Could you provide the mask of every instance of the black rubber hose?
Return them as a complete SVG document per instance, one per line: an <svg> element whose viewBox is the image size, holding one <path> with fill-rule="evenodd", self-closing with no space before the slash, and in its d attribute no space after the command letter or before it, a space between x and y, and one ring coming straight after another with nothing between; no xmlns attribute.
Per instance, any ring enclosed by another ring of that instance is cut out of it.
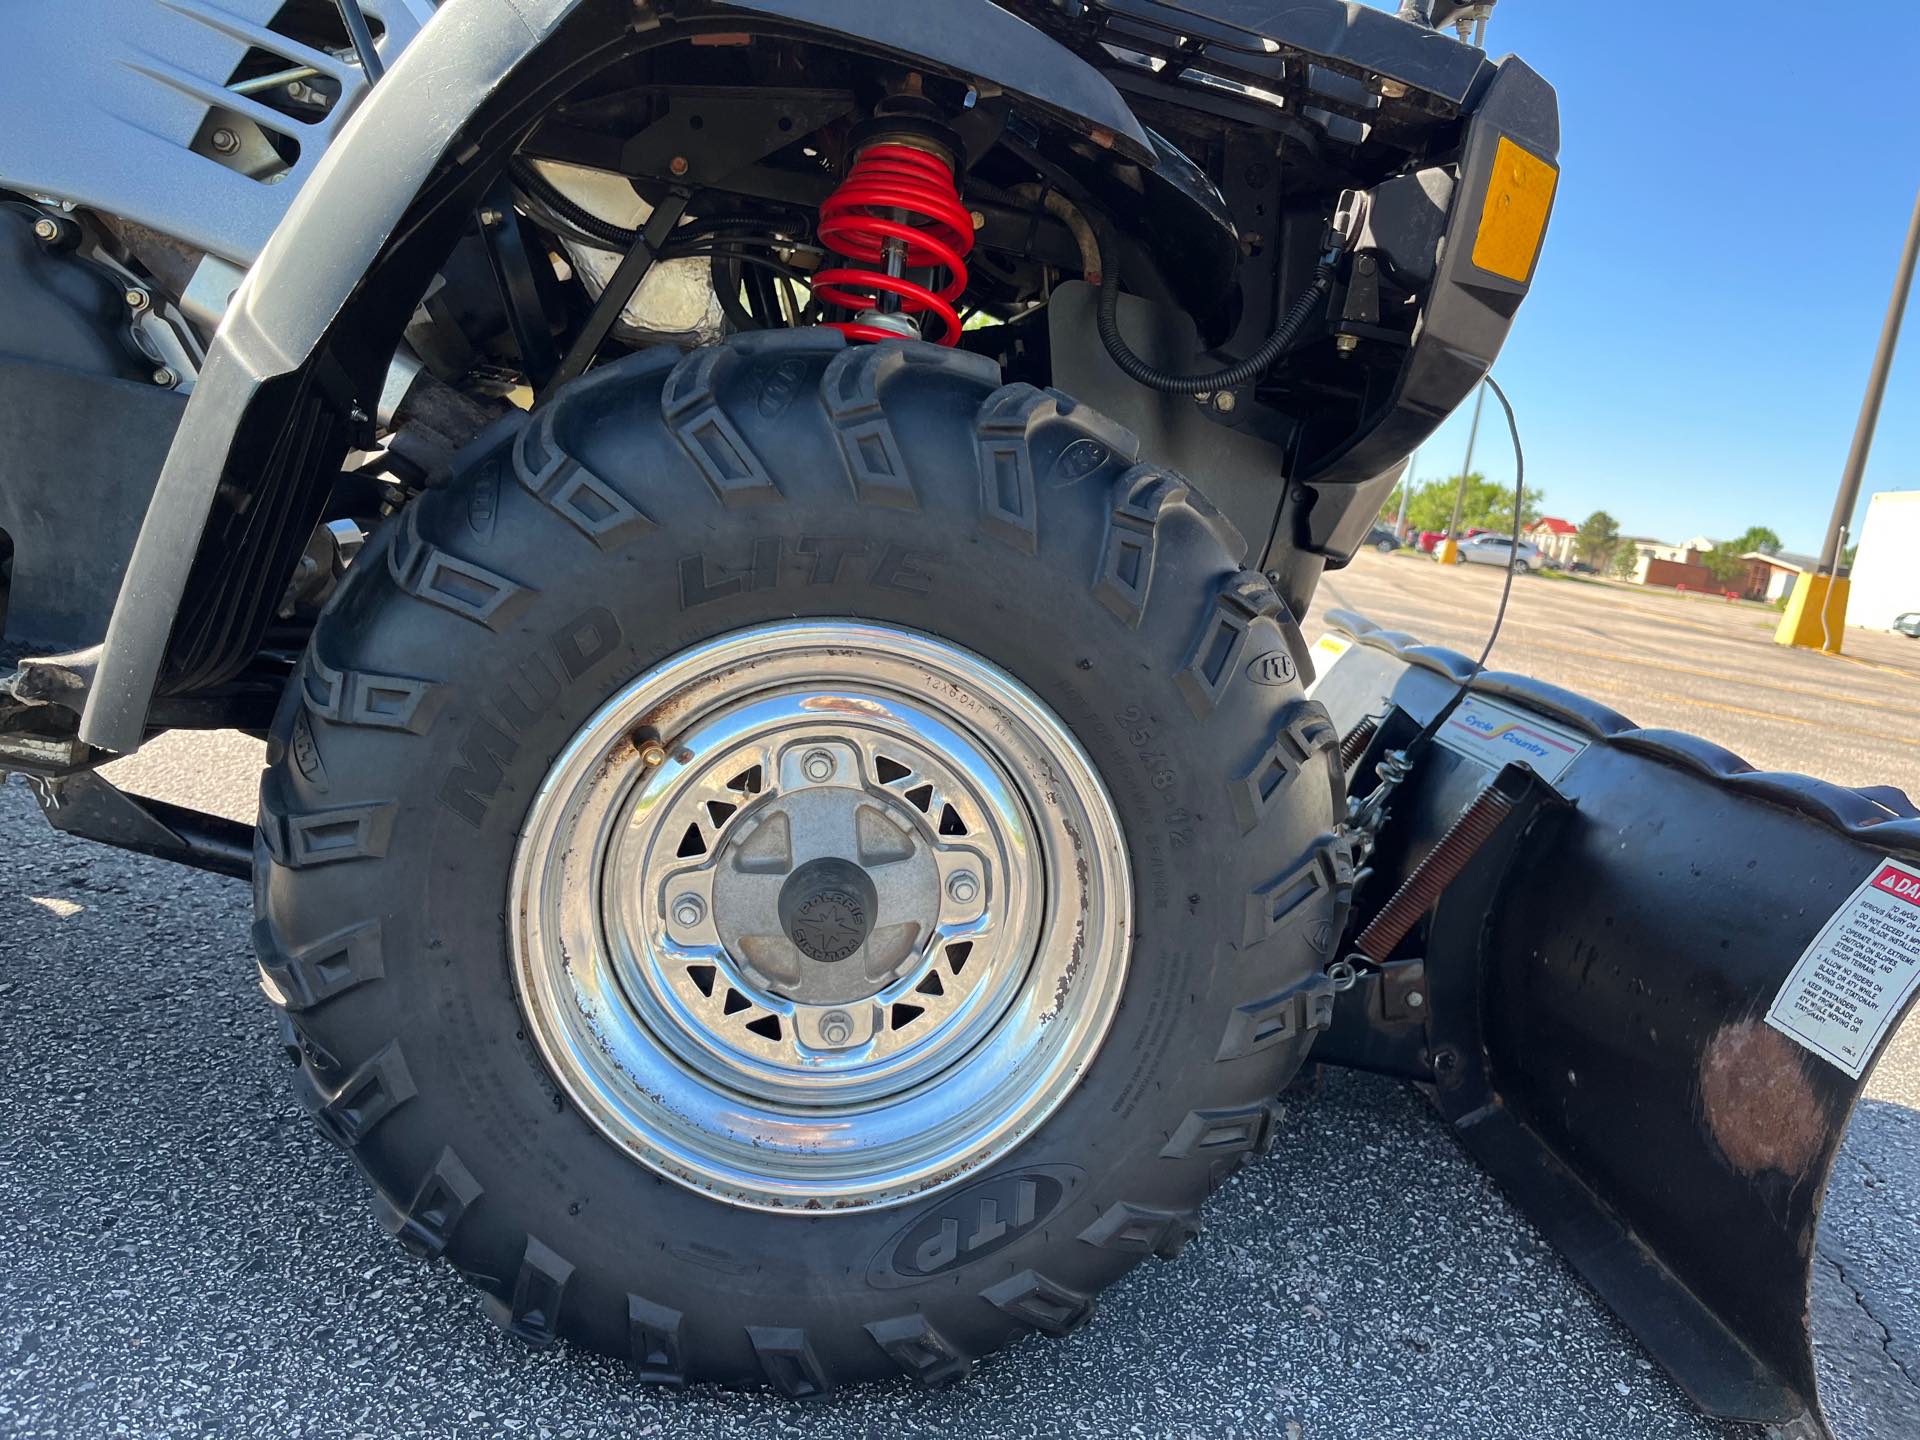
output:
<svg viewBox="0 0 1920 1440"><path fill-rule="evenodd" d="M531 163L516 158L509 166L510 174L515 184L558 217L584 234L621 251L630 249L638 237L638 231L617 226L579 205L540 174Z"/></svg>
<svg viewBox="0 0 1920 1440"><path fill-rule="evenodd" d="M335 0L337 10L362 68L365 82L369 87L382 78L385 69L380 59L369 27L358 0Z"/></svg>
<svg viewBox="0 0 1920 1440"><path fill-rule="evenodd" d="M1270 336L1255 353L1225 369L1197 375L1180 375L1158 369L1132 352L1121 334L1118 321L1119 282L1119 246L1110 226L1098 234L1102 258L1102 275L1097 316L1098 333L1107 351L1118 367L1136 382L1163 393L1192 395L1237 387L1260 377L1290 347L1333 287L1334 262L1324 258L1316 267L1312 279L1292 304Z"/></svg>

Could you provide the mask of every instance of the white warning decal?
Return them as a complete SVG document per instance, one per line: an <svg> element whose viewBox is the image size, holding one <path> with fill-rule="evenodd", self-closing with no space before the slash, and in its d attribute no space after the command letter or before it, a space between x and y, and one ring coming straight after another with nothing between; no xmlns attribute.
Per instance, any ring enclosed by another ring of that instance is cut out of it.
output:
<svg viewBox="0 0 1920 1440"><path fill-rule="evenodd" d="M1512 762L1524 762L1549 784L1557 780L1587 747L1584 739L1526 712L1480 695L1469 694L1439 732L1438 738L1447 748L1498 769Z"/></svg>
<svg viewBox="0 0 1920 1440"><path fill-rule="evenodd" d="M1768 1023L1858 1080L1879 1044L1920 981L1920 868L1887 857L1842 904L1806 949L1776 996L1766 1018Z"/></svg>

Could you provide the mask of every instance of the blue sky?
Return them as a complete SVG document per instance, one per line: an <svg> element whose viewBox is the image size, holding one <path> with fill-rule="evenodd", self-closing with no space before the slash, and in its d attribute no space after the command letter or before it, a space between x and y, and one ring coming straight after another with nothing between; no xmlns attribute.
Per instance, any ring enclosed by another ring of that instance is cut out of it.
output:
<svg viewBox="0 0 1920 1440"><path fill-rule="evenodd" d="M1630 535L1729 537L1756 523L1774 528L1790 551L1818 550L1847 452L1920 176L1920 6L1888 0L1835 4L1710 0L1635 6L1580 0L1499 0L1487 32L1490 53L1519 55L1557 87L1562 115L1561 187L1534 285L1494 371L1515 403L1532 483L1545 490L1545 512L1577 521L1604 507ZM1920 297L1910 308L1861 498L1877 490L1920 488ZM1416 478L1458 473L1467 446L1467 406L1422 448ZM1511 482L1510 446L1490 400L1474 468Z"/></svg>

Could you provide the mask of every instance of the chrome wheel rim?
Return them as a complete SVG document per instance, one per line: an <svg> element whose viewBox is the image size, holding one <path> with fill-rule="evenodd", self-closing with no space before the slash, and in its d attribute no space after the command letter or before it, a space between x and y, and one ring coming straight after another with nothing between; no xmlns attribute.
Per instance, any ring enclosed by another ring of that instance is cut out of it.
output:
<svg viewBox="0 0 1920 1440"><path fill-rule="evenodd" d="M651 1168L718 1199L762 1209L857 1209L888 1205L956 1183L1007 1153L1060 1105L1098 1051L1119 1001L1131 942L1131 888L1123 835L1110 798L1080 744L1039 699L990 661L922 633L853 621L770 624L719 638L668 660L615 694L558 756L532 804L513 863L509 916L512 969L531 1035L565 1093L608 1139Z"/></svg>

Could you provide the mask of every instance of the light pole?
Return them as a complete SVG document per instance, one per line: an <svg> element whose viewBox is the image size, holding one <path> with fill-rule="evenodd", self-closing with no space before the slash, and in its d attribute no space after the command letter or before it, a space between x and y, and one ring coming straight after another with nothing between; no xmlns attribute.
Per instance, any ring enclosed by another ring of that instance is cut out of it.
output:
<svg viewBox="0 0 1920 1440"><path fill-rule="evenodd" d="M1441 544L1437 558L1441 564L1461 564L1456 537L1460 522L1466 485L1469 477L1485 395L1485 387L1483 382L1477 389L1466 454L1446 535Z"/></svg>
<svg viewBox="0 0 1920 1440"><path fill-rule="evenodd" d="M1399 506L1395 526L1395 536L1402 544L1406 544L1407 530L1407 519L1411 490L1415 474L1419 452L1417 447L1414 453L1410 456L1401 481Z"/></svg>
<svg viewBox="0 0 1920 1440"><path fill-rule="evenodd" d="M1911 292L1920 251L1920 197L1918 193L1895 278L1895 284L1868 379L1868 383L1815 575L1802 577L1776 630L1776 643L1841 653L1849 582L1837 575L1843 539L1856 505L1905 311Z"/></svg>

